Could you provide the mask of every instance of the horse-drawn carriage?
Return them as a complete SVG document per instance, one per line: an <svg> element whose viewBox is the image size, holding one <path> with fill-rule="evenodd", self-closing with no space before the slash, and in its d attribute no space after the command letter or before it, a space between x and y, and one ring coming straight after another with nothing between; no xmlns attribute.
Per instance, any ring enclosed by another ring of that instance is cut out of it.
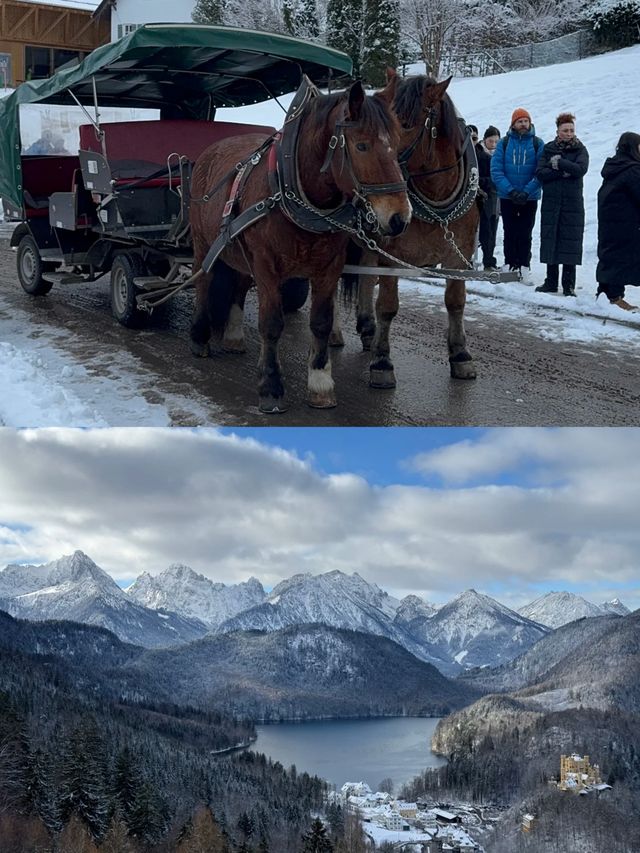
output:
<svg viewBox="0 0 640 853"><path fill-rule="evenodd" d="M145 25L119 41L98 48L78 65L61 69L49 79L24 83L0 103L0 191L7 220L17 222L10 243L17 251L17 276L26 293L45 295L55 283L93 281L110 272L113 315L124 325L135 325L163 291L188 273L194 257L189 222L191 172L197 158L213 141L245 134L273 135L275 128L216 120L216 109L257 103L295 90L305 74L320 83L351 72L351 61L344 53L282 36L229 28L197 25ZM31 104L52 105L47 112L74 107L83 115L76 140L77 152L26 153L21 131L21 108ZM285 288L286 307L297 308L306 297L308 282L298 279ZM145 114L143 120L103 121L100 115L113 108Z"/></svg>
<svg viewBox="0 0 640 853"><path fill-rule="evenodd" d="M123 325L136 325L144 314L185 286L196 285L196 296L190 346L194 355L208 355L212 333L224 351L243 352L242 314L248 289L257 286L261 343L258 386L260 411L277 412L286 408L278 352L284 311L301 306L311 288L308 403L322 408L336 405L328 346L342 343L334 299L353 239L365 252L357 322L365 350L371 348L370 385L387 389L395 384L388 337L398 305L397 276L403 270L447 279L445 298L449 319L448 341L451 376L464 379L476 377L464 332L465 278L499 276L473 273L471 261L477 230L475 150L443 84L421 76L400 81L394 74L383 91L367 97L358 82L342 93L324 94L314 85L351 72L351 59L341 52L278 35L211 26L145 25L120 41L97 49L79 65L61 70L49 80L25 83L0 104L0 191L8 218L20 221L12 235L21 286L32 295L46 294L55 282L92 281L111 272L112 312ZM81 106L87 119L79 128L77 155L22 155L18 107L34 103ZM274 128L215 121L216 108L253 103L299 89L278 132ZM110 107L156 110L156 120L100 121L100 110ZM375 309L372 294L375 281L380 285Z"/></svg>

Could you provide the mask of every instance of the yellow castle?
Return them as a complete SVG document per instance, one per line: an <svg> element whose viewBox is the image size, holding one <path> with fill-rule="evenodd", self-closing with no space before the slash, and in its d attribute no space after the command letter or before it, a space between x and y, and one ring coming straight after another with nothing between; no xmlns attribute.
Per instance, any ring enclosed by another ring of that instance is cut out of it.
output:
<svg viewBox="0 0 640 853"><path fill-rule="evenodd" d="M560 768L560 780L558 787L562 790L569 790L577 793L587 787L601 784L602 782L599 765L595 764L591 765L588 755L580 756L576 754L570 755L561 755Z"/></svg>

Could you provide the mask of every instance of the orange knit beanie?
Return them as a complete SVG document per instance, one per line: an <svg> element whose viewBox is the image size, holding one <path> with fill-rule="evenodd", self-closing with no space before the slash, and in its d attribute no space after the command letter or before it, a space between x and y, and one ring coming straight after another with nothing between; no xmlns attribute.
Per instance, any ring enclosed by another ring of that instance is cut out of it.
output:
<svg viewBox="0 0 640 853"><path fill-rule="evenodd" d="M527 118L531 123L531 117L528 111L523 108L516 108L513 112L511 119L511 127L519 118Z"/></svg>

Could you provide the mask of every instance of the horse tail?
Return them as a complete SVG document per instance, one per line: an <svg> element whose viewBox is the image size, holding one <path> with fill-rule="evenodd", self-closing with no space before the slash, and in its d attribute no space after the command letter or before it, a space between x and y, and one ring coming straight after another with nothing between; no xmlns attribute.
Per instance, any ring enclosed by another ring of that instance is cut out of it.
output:
<svg viewBox="0 0 640 853"><path fill-rule="evenodd" d="M341 295L344 303L350 305L357 301L359 285L359 275L354 273L342 273ZM358 265L363 253L363 248L354 242L350 240L347 248L346 263L350 265Z"/></svg>
<svg viewBox="0 0 640 853"><path fill-rule="evenodd" d="M228 320L235 288L235 271L219 258L215 263L212 272L212 279L208 289L208 311L212 332L219 335L223 333Z"/></svg>

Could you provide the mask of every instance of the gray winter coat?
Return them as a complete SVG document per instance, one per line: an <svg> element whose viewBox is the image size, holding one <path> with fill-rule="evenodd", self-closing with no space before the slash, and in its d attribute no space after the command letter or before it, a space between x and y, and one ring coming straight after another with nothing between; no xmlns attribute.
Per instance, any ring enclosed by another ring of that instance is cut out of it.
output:
<svg viewBox="0 0 640 853"><path fill-rule="evenodd" d="M577 138L571 147L562 147L555 139L545 145L536 170L536 176L542 185L540 261L546 264L580 265L582 261L582 250L585 218L583 196L583 177L588 170L589 158L587 150ZM558 169L552 169L551 158L559 154Z"/></svg>

